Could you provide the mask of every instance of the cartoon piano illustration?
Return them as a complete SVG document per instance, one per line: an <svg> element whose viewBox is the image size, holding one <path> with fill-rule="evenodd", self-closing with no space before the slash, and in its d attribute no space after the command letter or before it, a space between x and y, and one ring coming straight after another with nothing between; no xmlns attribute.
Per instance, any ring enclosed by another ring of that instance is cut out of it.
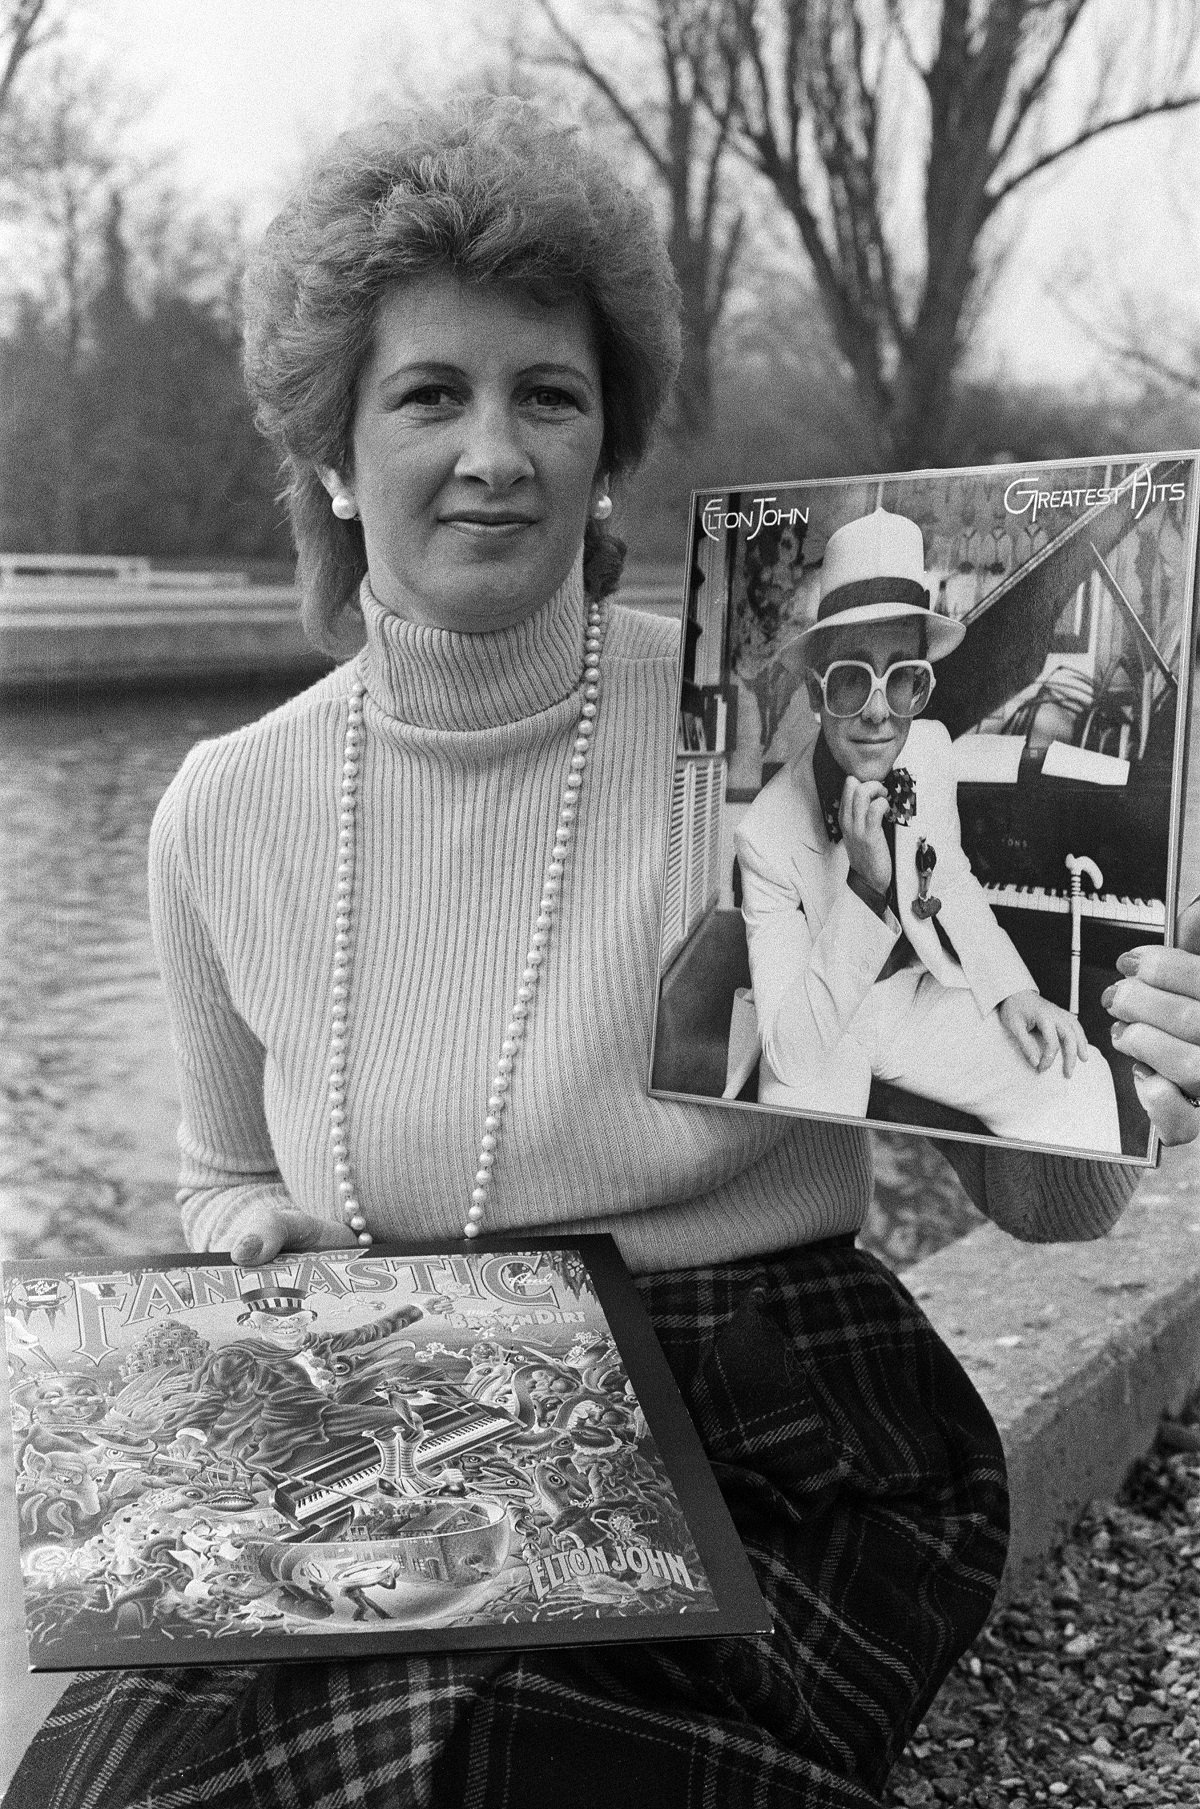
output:
<svg viewBox="0 0 1200 1809"><path fill-rule="evenodd" d="M521 1421L512 1413L457 1390L449 1400L443 1388L442 1399L398 1412L394 1423L341 1441L335 1449L275 1488L273 1499L276 1509L295 1523L295 1530L284 1537L292 1541L327 1540L341 1536L353 1522L355 1502L381 1489L394 1495L416 1498L436 1491L436 1470L466 1451L510 1437L522 1430Z"/></svg>

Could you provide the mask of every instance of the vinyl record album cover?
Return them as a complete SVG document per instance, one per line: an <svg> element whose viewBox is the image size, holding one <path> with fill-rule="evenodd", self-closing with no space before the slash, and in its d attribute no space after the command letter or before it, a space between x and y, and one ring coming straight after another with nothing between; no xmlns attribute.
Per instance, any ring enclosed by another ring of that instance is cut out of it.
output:
<svg viewBox="0 0 1200 1809"><path fill-rule="evenodd" d="M650 1093L1151 1165L1159 1147L1106 1008L1118 958L1174 938L1186 787L1200 488L1194 452L750 486L694 496L688 549L678 737L665 868L660 965Z"/></svg>
<svg viewBox="0 0 1200 1809"><path fill-rule="evenodd" d="M770 1619L642 1304L610 1238L589 1235L565 1244L535 1237L507 1247L495 1238L455 1247L285 1254L252 1270L196 1254L90 1266L32 1261L4 1264L5 1337L27 1636L31 1669L257 1661L466 1647L527 1646L766 1632Z"/></svg>

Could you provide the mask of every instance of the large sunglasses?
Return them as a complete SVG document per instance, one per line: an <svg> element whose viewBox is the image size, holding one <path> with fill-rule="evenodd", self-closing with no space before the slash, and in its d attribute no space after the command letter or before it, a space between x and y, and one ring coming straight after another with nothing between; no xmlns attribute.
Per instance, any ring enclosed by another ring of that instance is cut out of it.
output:
<svg viewBox="0 0 1200 1809"><path fill-rule="evenodd" d="M813 707L822 706L832 718L849 719L863 715L877 690L882 693L888 712L894 716L907 719L917 716L928 705L936 680L931 662L924 659L901 660L894 663L880 676L865 660L846 659L832 661L822 674L811 670L807 676Z"/></svg>

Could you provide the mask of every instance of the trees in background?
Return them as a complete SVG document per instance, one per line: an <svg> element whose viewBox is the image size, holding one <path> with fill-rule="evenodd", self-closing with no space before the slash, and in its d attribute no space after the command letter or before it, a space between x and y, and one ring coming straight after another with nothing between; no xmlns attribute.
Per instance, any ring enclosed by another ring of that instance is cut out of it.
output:
<svg viewBox="0 0 1200 1809"><path fill-rule="evenodd" d="M1119 14L1116 0L627 0L590 12L584 0L532 0L541 28L490 85L509 86L548 68L587 128L619 133L658 196L685 311L685 354L672 443L640 479L621 521L636 550L672 557L686 491L751 471L769 478L1016 456L1035 458L1194 440L1194 414L1180 427L1180 399L1198 393L1195 317L1148 335L1149 303L1092 321L1095 338L1131 382L1107 404L978 380L966 357L1032 186L1093 139L1194 105L1200 14L1190 0L1145 0ZM24 254L0 316L0 545L15 549L115 550L240 559L287 554L270 452L254 431L240 378L238 299L243 244L238 221L201 217L172 190L165 164L150 169L127 149L141 102L103 69L67 55L61 25L69 0L0 0L0 217L17 231Z"/></svg>
<svg viewBox="0 0 1200 1809"><path fill-rule="evenodd" d="M62 0L2 0L0 7L0 127L9 113L16 89L16 78L33 52L42 49L43 43L51 43L62 30ZM11 147L3 142L0 131L0 146L7 156Z"/></svg>
<svg viewBox="0 0 1200 1809"><path fill-rule="evenodd" d="M728 27L726 0L641 0L622 5L613 19L628 45L623 69L602 60L580 33L566 23L555 0L536 0L536 7L548 27L548 47L527 57L533 66L577 77L619 126L644 162L663 199L667 245L682 296L683 360L676 388L675 433L680 440L706 433L712 425L716 347L746 229L746 208L731 199L736 186L730 179L731 132L738 101L737 79L726 66L723 40Z"/></svg>
<svg viewBox="0 0 1200 1809"><path fill-rule="evenodd" d="M24 252L0 341L0 544L16 550L117 551L217 557L288 556L271 455L254 429L241 378L238 294L243 249L236 222L193 219L158 167L132 158L126 145L140 102L104 69L52 51L31 59L27 50L0 121L7 150L0 200ZM9 11L32 14L32 0Z"/></svg>
<svg viewBox="0 0 1200 1809"><path fill-rule="evenodd" d="M1138 363L1139 334L1125 333L1116 365L1146 391L1139 399L1128 380L1102 401L992 382L972 373L969 357L1028 204L1088 142L1194 106L1200 86L1200 16L1191 0L1144 0L1122 11L1115 0L636 0L608 10L564 0L534 0L548 37L523 52L524 68L573 78L570 100L591 97L593 120L622 134L659 197L684 300L689 358L681 377L675 440L641 481L623 521L636 546L657 547L691 487L728 480L730 471L819 474L1012 457L1068 456L1118 444L1133 450L1180 434L1171 374Z"/></svg>
<svg viewBox="0 0 1200 1809"><path fill-rule="evenodd" d="M17 406L23 411L35 382L37 416L48 443L39 462L54 472L51 490L53 544L74 550L81 545L85 447L85 360L89 353L89 303L100 282L106 246L106 224L112 198L132 183L134 173L119 150L134 106L106 71L81 66L58 54L26 73L19 87L10 91L6 131L10 153L4 190L9 212L23 228L25 279L20 292L26 356L18 362Z"/></svg>
<svg viewBox="0 0 1200 1809"><path fill-rule="evenodd" d="M536 0L552 32L552 48L534 61L571 72L595 94L640 152L666 200L669 243L684 293L691 359L681 386L680 422L691 435L709 425L714 357L727 318L734 267L746 239L745 181L736 211L719 203L737 191L729 156L735 150L763 182L794 229L798 263L851 381L877 466L935 464L956 456L960 368L1004 257L1018 198L1084 146L1107 134L1194 106L1200 98L1200 16L1192 0L1142 0L1131 10L1104 0L640 0L619 15L653 50L639 59L612 29L587 35L564 20L562 0Z"/></svg>
<svg viewBox="0 0 1200 1809"><path fill-rule="evenodd" d="M49 0L5 0L0 12L0 119L4 118L16 88L17 78L22 66L33 52L57 35L60 22L58 10Z"/></svg>
<svg viewBox="0 0 1200 1809"><path fill-rule="evenodd" d="M184 272L193 260L170 259L149 279L139 304L131 296L128 257L120 238L120 214L114 207L105 276L91 307L94 337L86 387L86 536L91 547L167 554L287 556L288 544L275 494L277 483L272 455L254 427L241 376L240 327L236 303L241 241L215 246L189 281Z"/></svg>
<svg viewBox="0 0 1200 1809"><path fill-rule="evenodd" d="M954 456L955 380L1004 241L994 230L1028 184L1101 135L1195 105L1200 96L1195 54L1200 22L1192 0L1146 0L1122 11L1092 0L745 0L726 0L725 83L712 102L720 116L733 96L740 146L794 224L827 322L852 374L861 408L874 430L878 462L888 467L936 464Z"/></svg>
<svg viewBox="0 0 1200 1809"><path fill-rule="evenodd" d="M1178 396L1200 404L1200 292L1194 284L1169 298L1144 289L1096 301L1083 294L1064 293L1058 300L1082 332L1115 367L1168 399ZM1193 212L1177 206L1177 250L1194 271L1200 274L1200 221Z"/></svg>

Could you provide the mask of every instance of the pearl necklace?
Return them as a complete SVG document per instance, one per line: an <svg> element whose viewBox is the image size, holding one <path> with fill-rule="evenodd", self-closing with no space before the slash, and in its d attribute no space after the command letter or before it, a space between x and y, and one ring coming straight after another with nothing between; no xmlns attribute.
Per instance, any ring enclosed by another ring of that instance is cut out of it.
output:
<svg viewBox="0 0 1200 1809"><path fill-rule="evenodd" d="M604 624L601 602L588 604L580 710L556 830L525 963L491 1083L464 1236L473 1239L480 1234L518 1054L531 1016L556 912L597 717ZM362 759L365 680L359 671L352 686L343 751L337 858L337 874L328 1077L329 1117L333 1170L343 1217L361 1247L368 1248L374 1242L357 1191L350 1160L346 1103L346 1081L358 790Z"/></svg>

